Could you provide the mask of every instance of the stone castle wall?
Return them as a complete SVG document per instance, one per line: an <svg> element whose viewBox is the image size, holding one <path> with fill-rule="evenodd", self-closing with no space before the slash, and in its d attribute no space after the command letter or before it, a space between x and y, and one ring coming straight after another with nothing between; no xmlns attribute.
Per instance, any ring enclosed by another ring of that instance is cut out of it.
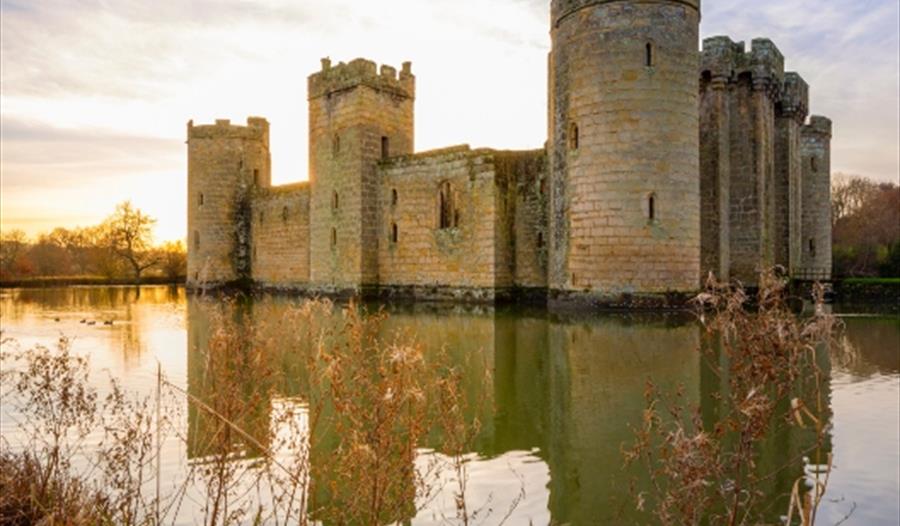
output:
<svg viewBox="0 0 900 526"><path fill-rule="evenodd" d="M699 136L697 113L698 85L697 77L699 10L689 2L668 1L634 2L594 2L573 0L553 2L551 69L551 176L552 180L550 286L556 296L606 299L624 294L661 294L671 291L692 291L698 288L700 263Z"/></svg>
<svg viewBox="0 0 900 526"><path fill-rule="evenodd" d="M310 190L308 182L260 189L253 194L251 201L252 218L250 223L253 279L269 287L295 288L309 284L310 226L309 222Z"/></svg>
<svg viewBox="0 0 900 526"><path fill-rule="evenodd" d="M310 182L272 188L268 122L253 117L242 127L223 120L207 126L188 126L188 285L237 283L314 292L394 295L463 301L486 301L526 295L551 302L627 307L656 307L680 303L698 289L708 273L754 286L760 270L778 264L800 279L829 279L831 266L830 181L831 121L815 116L806 126L809 87L798 74L784 71L784 58L771 40L755 39L750 50L726 37L707 38L698 57L699 0L555 0L551 3L553 48L549 57L548 142L544 149L508 152L462 146L414 154L415 77L408 62L400 70L362 59L333 65L328 58L308 80Z"/></svg>

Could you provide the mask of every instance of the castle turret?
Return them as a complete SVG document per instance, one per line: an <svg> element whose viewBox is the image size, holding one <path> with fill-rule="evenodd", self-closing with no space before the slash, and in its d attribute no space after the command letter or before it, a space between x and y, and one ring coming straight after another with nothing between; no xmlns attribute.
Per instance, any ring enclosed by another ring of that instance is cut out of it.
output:
<svg viewBox="0 0 900 526"><path fill-rule="evenodd" d="M553 0L551 9L552 43L550 66L551 243L549 278L552 299L578 298L602 302L627 295L659 297L661 293L694 291L699 287L700 255L699 144L698 115L698 45L700 0L611 1L607 0Z"/></svg>
<svg viewBox="0 0 900 526"><path fill-rule="evenodd" d="M269 144L269 123L263 118L249 118L246 126L233 125L227 120L217 120L214 125L193 126L193 121L188 123L187 135L188 155L188 286L219 285L250 277L249 230L249 207L248 194L254 185L269 187L271 182Z"/></svg>
<svg viewBox="0 0 900 526"><path fill-rule="evenodd" d="M801 232L802 242L800 262L800 268L795 272L794 277L803 280L829 281L831 279L832 263L831 175L831 155L832 121L823 116L812 116L808 124L804 126L801 131L803 172L802 177L802 215Z"/></svg>
<svg viewBox="0 0 900 526"><path fill-rule="evenodd" d="M801 252L802 190L801 186L802 172L801 129L808 115L809 99L809 87L799 74L791 71L785 74L781 98L777 105L776 111L775 164L775 264L793 273L800 263Z"/></svg>
<svg viewBox="0 0 900 526"><path fill-rule="evenodd" d="M330 59L323 59L321 71L309 76L310 164L311 198L310 267L313 286L323 290L357 291L378 283L378 246L380 229L377 220L378 189L376 168L379 161L387 157L412 153L414 149L414 114L415 82L410 63L405 63L399 73L394 67L382 66L379 71L375 63L362 59L332 66Z"/></svg>

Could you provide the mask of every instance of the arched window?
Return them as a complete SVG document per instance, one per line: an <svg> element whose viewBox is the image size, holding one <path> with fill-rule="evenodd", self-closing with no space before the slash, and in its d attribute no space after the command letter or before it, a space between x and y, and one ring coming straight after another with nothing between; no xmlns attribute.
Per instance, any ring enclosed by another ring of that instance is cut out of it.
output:
<svg viewBox="0 0 900 526"><path fill-rule="evenodd" d="M452 186L449 181L443 181L439 187L439 228L442 229L454 228L458 226L459 222L459 213L456 207L455 198Z"/></svg>
<svg viewBox="0 0 900 526"><path fill-rule="evenodd" d="M398 192L396 189L392 189L391 194L391 206L396 206L398 203Z"/></svg>
<svg viewBox="0 0 900 526"><path fill-rule="evenodd" d="M645 47L645 67L653 67L654 63L653 62L653 48L652 43L647 43Z"/></svg>
<svg viewBox="0 0 900 526"><path fill-rule="evenodd" d="M571 150L577 150L579 147L579 129L577 124L574 122L570 124L569 131L569 146Z"/></svg>
<svg viewBox="0 0 900 526"><path fill-rule="evenodd" d="M391 242L393 243L397 243L399 238L399 235L398 226L396 223L392 223L391 230Z"/></svg>
<svg viewBox="0 0 900 526"><path fill-rule="evenodd" d="M289 213L288 208L287 206L284 206L282 210L282 220L286 222L288 218Z"/></svg>
<svg viewBox="0 0 900 526"><path fill-rule="evenodd" d="M337 191L333 191L332 202L332 206L333 210L338 210L340 202L339 201L339 195Z"/></svg>
<svg viewBox="0 0 900 526"><path fill-rule="evenodd" d="M332 228L331 231L331 247L335 249L337 242L337 233L336 228Z"/></svg>
<svg viewBox="0 0 900 526"><path fill-rule="evenodd" d="M195 230L194 233L194 248L199 250L200 246L200 237L199 232Z"/></svg>

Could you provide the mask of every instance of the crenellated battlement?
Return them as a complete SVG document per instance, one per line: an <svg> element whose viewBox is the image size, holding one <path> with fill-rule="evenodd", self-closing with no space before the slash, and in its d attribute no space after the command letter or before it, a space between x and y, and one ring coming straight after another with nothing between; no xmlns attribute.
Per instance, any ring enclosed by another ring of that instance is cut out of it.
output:
<svg viewBox="0 0 900 526"><path fill-rule="evenodd" d="M735 42L727 36L716 36L704 39L701 57L701 72L708 72L713 78L722 77L732 80L744 74L750 74L755 82L773 82L780 84L784 78L784 56L771 40L762 38L752 40L750 52L746 50L745 42Z"/></svg>
<svg viewBox="0 0 900 526"><path fill-rule="evenodd" d="M192 119L187 125L187 133L188 139L237 139L258 140L263 142L267 147L269 143L269 123L265 118L257 117L249 117L247 120L247 125L233 125L229 119L216 119L215 124L207 125L195 125Z"/></svg>
<svg viewBox="0 0 900 526"><path fill-rule="evenodd" d="M778 109L778 115L781 117L792 118L796 119L800 123L804 122L808 114L809 102L809 86L803 78L796 72L787 72L784 77Z"/></svg>
<svg viewBox="0 0 900 526"><path fill-rule="evenodd" d="M556 26L564 19L585 8L612 3L625 3L620 0L552 0L551 5L551 17L553 25ZM658 0L658 3L663 3L678 4L700 11L701 0Z"/></svg>
<svg viewBox="0 0 900 526"><path fill-rule="evenodd" d="M830 118L822 116L814 115L809 118L809 123L803 126L803 134L814 134L830 138L832 135L832 128L833 124Z"/></svg>
<svg viewBox="0 0 900 526"><path fill-rule="evenodd" d="M397 68L387 65L382 65L379 70L377 63L366 59L358 58L348 63L341 62L334 67L329 58L322 58L321 63L321 70L309 76L308 81L308 93L309 99L320 97L339 91L350 89L357 86L364 85L380 91L389 92L396 95L409 98L415 98L415 77L412 73L412 67L411 62L404 62L398 76Z"/></svg>

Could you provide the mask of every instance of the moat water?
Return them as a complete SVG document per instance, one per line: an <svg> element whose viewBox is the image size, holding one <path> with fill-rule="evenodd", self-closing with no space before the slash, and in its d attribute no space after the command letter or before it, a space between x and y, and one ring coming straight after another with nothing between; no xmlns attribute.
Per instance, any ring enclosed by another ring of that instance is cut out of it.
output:
<svg viewBox="0 0 900 526"><path fill-rule="evenodd" d="M481 410L482 430L473 443L468 465L470 507L483 509L479 524L573 524L628 524L634 503L627 476L623 475L621 446L633 438L629 427L639 423L644 406L644 385L649 378L665 389L683 385L686 399L702 407L722 385L704 366L697 350L702 336L699 325L688 316L598 314L563 318L540 311L471 307L389 307L388 329L403 329L417 336L431 353L444 348L451 358L474 368L465 389L468 396L493 400ZM61 289L0 290L0 320L4 336L23 349L39 344L53 347L61 335L71 338L73 352L91 357L92 379L102 391L112 375L137 394L153 394L158 363L171 383L190 392L201 394L205 363L201 347L223 317L212 312L235 307L187 295L180 287L74 287ZM836 524L849 515L846 524L897 525L900 519L900 315L862 313L835 306L846 326L845 337L855 351L854 360L829 363L827 393L832 423L826 446L834 453L834 468L819 524ZM166 484L176 484L194 460L186 441L172 437L164 443L162 471ZM808 446L809 437L799 432L782 433L766 444L765 461L779 466ZM252 313L270 322L301 300L264 296L239 307L251 315L236 317L242 323L262 323ZM767 492L772 498L775 522L802 467L773 476ZM452 500L444 495L404 522L415 524L446 523L440 517L453 514ZM289 378L304 366L291 361L278 336L268 340L266 353ZM3 399L2 438L12 444L21 438L17 415ZM203 523L203 500L186 498L175 524ZM303 398L301 382L288 382L270 407ZM187 411L180 426L187 435L204 432L190 425ZM490 370L490 381L485 385L483 372Z"/></svg>

